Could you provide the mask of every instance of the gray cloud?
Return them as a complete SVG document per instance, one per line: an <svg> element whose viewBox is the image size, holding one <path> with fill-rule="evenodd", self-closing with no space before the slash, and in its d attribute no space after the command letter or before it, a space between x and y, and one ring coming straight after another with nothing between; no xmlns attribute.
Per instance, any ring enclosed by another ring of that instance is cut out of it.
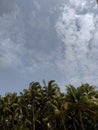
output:
<svg viewBox="0 0 98 130"><path fill-rule="evenodd" d="M53 60L56 56L56 48L57 48L60 41L58 39L56 34L55 25L57 19L58 13L55 7L59 8L60 0L53 2L48 1L44 1L42 2L38 0L36 1L28 0L30 1L25 0L13 1L9 0L8 7L7 6L3 1L2 3L7 8L2 11L3 13L1 14L6 14L2 16L4 17L0 17L0 48L1 52L0 57L0 62L1 62L0 66L12 66L17 67L17 66L24 70L28 70L32 71L37 70L42 67L42 69L47 68L48 64L52 63ZM10 12L12 11L14 6L16 7L13 13ZM7 11L7 9L9 10L7 14Z"/></svg>
<svg viewBox="0 0 98 130"><path fill-rule="evenodd" d="M86 0L81 1L73 0L67 1L69 2L64 5L63 6L64 0L58 0L54 1L46 0L41 1L39 0L19 0L15 1L9 0L9 4L8 1L5 5L4 1L1 1L2 7L0 3L0 10L2 10L0 14L0 65L1 69L4 68L13 68L13 72L14 74L17 69L21 75L25 77L27 74L30 79L32 76L34 80L43 78L50 79L57 79L62 85L70 83L75 84L82 82L88 82L92 83L93 81L96 82L98 63L98 57L97 59L98 51L98 30L97 32L98 24L98 15L97 17L98 11L97 6L93 0L88 1ZM8 6L6 5L8 2ZM62 4L62 9L61 7ZM5 74L6 76L6 71Z"/></svg>
<svg viewBox="0 0 98 130"><path fill-rule="evenodd" d="M13 12L16 6L16 0L0 0L0 16L8 14Z"/></svg>
<svg viewBox="0 0 98 130"><path fill-rule="evenodd" d="M18 91L24 87L27 87L28 83L32 81L39 81L41 82L44 78L46 81L51 79L58 80L58 82L63 79L62 78L61 73L56 64L56 60L59 54L56 53L57 48L58 50L59 45L62 41L58 39L55 27L55 25L58 19L58 17L61 12L61 8L60 8L64 1L65 0L52 0L54 1L46 0L41 1L39 0L18 0L12 5L16 8L11 7L11 10L7 12L4 9L0 15L0 68L0 73L1 71L0 80L1 78L0 84L4 87L0 90L2 93L10 91ZM13 88L11 87L14 86Z"/></svg>

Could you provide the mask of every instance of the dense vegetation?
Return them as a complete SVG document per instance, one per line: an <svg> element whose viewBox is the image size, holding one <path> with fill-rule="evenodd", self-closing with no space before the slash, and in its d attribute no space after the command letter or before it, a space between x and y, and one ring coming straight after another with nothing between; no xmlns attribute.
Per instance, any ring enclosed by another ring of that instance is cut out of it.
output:
<svg viewBox="0 0 98 130"><path fill-rule="evenodd" d="M24 89L18 96L16 93L9 93L4 96L0 96L0 130L98 130L98 91L94 89L96 88L87 84L83 84L79 87L75 87L71 85L67 86L66 85L66 89L65 93L61 93L59 86L53 81L49 81L47 85L44 81L44 83L42 87L39 82L34 82L30 83L30 85L28 89Z"/></svg>

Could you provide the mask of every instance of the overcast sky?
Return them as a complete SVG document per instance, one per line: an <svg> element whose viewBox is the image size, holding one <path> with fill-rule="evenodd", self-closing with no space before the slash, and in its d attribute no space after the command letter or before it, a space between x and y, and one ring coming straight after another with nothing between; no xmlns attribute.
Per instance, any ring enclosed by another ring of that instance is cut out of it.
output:
<svg viewBox="0 0 98 130"><path fill-rule="evenodd" d="M62 0L0 0L0 94L3 94L7 92L19 92L28 87L29 83L32 81L39 81L41 84L43 79L47 81L52 79L56 81L60 85L62 90L64 90L66 85L71 84L76 86L82 83L89 83L94 85L98 85L98 79L97 81L98 75L98 6L95 0L66 0L68 1Z"/></svg>

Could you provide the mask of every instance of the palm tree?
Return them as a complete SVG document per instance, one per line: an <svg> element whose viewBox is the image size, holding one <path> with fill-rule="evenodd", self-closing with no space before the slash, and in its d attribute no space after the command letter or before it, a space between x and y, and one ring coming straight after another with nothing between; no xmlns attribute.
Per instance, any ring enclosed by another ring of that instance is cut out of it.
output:
<svg viewBox="0 0 98 130"><path fill-rule="evenodd" d="M81 130L85 130L84 127L84 125L82 117L84 107L85 107L83 103L82 97L82 93L80 91L79 93L79 88L76 89L74 86L71 85L67 86L66 102L67 100L69 109L69 111L68 109L69 117L71 117L71 119L73 119L74 119L74 120L72 120L73 123L73 128L76 129L77 127L77 126L78 122L79 122L80 122ZM72 117L77 117L76 118L76 121L75 120L75 119ZM77 124L75 123L75 122L77 122ZM78 120L79 117L79 121ZM78 127L79 129L79 126Z"/></svg>
<svg viewBox="0 0 98 130"><path fill-rule="evenodd" d="M68 119L71 119L73 123L70 124L73 124L73 128L76 129L80 129L80 125L81 126L81 130L83 130L87 129L88 126L85 124L90 124L92 120L91 118L94 117L95 119L95 114L94 109L95 105L94 104L94 100L92 100L96 98L96 93L93 86L91 86L88 84L82 84L80 87L76 88L75 87L71 85L67 86L67 88L66 101L67 101L69 105L68 104L69 108L68 113L70 118ZM91 125L90 126L91 128L95 128ZM98 103L97 106L98 108ZM90 116L91 115L93 116ZM85 122L87 123L84 123Z"/></svg>
<svg viewBox="0 0 98 130"><path fill-rule="evenodd" d="M6 130L7 126L7 125L9 122L9 113L10 111L9 106L9 102L7 96L6 95L0 99L0 117L1 115L0 124L0 128L1 126L2 130Z"/></svg>
<svg viewBox="0 0 98 130"><path fill-rule="evenodd" d="M71 85L67 86L66 93L66 94L60 93L60 89L53 79L46 84L45 81L43 86L40 85L39 82L31 82L28 89L24 89L23 92L22 91L18 97L16 93L7 93L4 97L0 97L0 129L5 130L34 130L38 129L41 130L88 130L86 129L93 130L91 129L97 130L98 128L98 91L96 91L94 87L88 84L83 84L80 86L76 88L75 87Z"/></svg>
<svg viewBox="0 0 98 130"><path fill-rule="evenodd" d="M0 115L2 115L3 126L5 130L6 128L4 127L7 127L7 129L14 130L14 128L17 124L18 126L18 117L20 113L19 112L19 106L17 100L18 102L18 97L16 93L11 94L13 93L9 93L4 96L6 97L2 97L0 104L1 108L1 112Z"/></svg>
<svg viewBox="0 0 98 130"><path fill-rule="evenodd" d="M36 126L35 128L35 122L37 121L38 113L39 115L38 111L39 113L39 107L37 110L37 105L39 105L39 101L42 95L41 94L41 85L37 82L31 82L29 86L30 94L31 94L30 97L31 101L31 105L32 111L31 110L32 118L32 130L35 130Z"/></svg>
<svg viewBox="0 0 98 130"><path fill-rule="evenodd" d="M28 89L24 89L22 93L21 91L19 98L18 97L19 110L20 110L19 121L21 129L24 129L28 127L28 124L30 126L31 125L31 121L30 121L28 116L29 114L29 107L28 109L29 104L30 100L29 102L28 96L29 90ZM29 127L29 129L30 129L30 128Z"/></svg>
<svg viewBox="0 0 98 130"><path fill-rule="evenodd" d="M88 84L83 84L82 86L81 84L82 93L84 93L84 98L86 106L87 104L86 115L83 116L85 117L89 120L86 120L87 123L85 123L89 125L90 124L91 129L96 129L97 125L98 115L97 117L98 111L98 94L96 90L95 92L95 87L91 86Z"/></svg>
<svg viewBox="0 0 98 130"><path fill-rule="evenodd" d="M10 108L9 115L10 129L14 130L13 129L17 126L15 125L18 125L18 118L20 113L18 101L18 97L16 93L8 93L6 96L9 102L9 110Z"/></svg>
<svg viewBox="0 0 98 130"><path fill-rule="evenodd" d="M31 82L29 86L29 89L25 89L23 92L22 94L21 92L22 98L22 104L24 103L26 105L22 105L22 109L24 111L23 113L24 119L26 124L30 124L26 126L30 127L29 128L29 129L34 130L36 129L36 124L40 123L40 121L38 120L40 109L39 104L40 106L40 102L39 102L41 98L42 94L41 96L41 85L37 82ZM24 114L27 113L26 115Z"/></svg>
<svg viewBox="0 0 98 130"><path fill-rule="evenodd" d="M64 99L64 93L63 95L60 91L60 88L58 86L55 82L56 81L53 80L49 81L47 85L46 84L44 80L44 84L43 91L44 98L44 102L45 104L43 109L44 115L43 114L43 119L44 123L46 120L46 123L47 129L56 130L63 129L65 130L65 128L66 130L65 125L62 119L62 121L61 121L60 116L61 118L60 114L61 116L61 107L63 102L65 102ZM64 127L62 127L62 123L60 123L63 122L63 125Z"/></svg>

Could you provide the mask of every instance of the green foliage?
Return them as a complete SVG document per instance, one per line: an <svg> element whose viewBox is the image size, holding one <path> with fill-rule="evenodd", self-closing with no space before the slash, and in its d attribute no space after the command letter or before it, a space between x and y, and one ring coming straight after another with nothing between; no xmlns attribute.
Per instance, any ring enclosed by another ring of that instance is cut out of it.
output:
<svg viewBox="0 0 98 130"><path fill-rule="evenodd" d="M54 80L52 80L47 83L43 80L43 86L41 86L39 82L31 82L29 86L29 88L25 89L18 95L15 93L7 93L4 97L0 96L0 129L5 130L97 130L98 128L98 92L95 88L94 86L90 86L89 84L83 84L77 88L71 85L66 86L66 93L62 93L60 90L60 87L56 84Z"/></svg>

